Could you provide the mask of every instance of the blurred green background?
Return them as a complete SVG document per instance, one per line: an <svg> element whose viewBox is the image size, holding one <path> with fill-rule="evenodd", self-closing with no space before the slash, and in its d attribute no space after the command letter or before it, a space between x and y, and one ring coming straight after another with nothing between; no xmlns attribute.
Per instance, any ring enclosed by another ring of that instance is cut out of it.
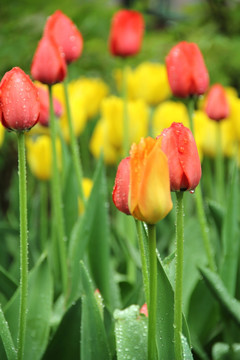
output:
<svg viewBox="0 0 240 360"><path fill-rule="evenodd" d="M19 66L29 74L33 54L42 35L43 28L46 20L55 10L60 9L73 20L82 33L84 40L84 50L81 58L69 68L69 78L75 78L83 75L90 76L100 76L111 84L112 78L112 71L116 66L120 65L121 59L117 59L110 56L108 50L108 37L111 19L114 12L120 7L131 7L143 12L146 23L146 30L142 50L139 55L128 60L130 65L135 65L145 60L164 62L165 57L170 48L177 42L182 40L193 41L197 43L202 51L210 74L211 83L219 82L225 85L233 85L239 92L240 86L240 4L235 0L216 0L188 1L180 6L181 1L155 0L128 1L90 0L53 0L49 1L15 0L1 0L0 11L0 77L14 66Z"/></svg>

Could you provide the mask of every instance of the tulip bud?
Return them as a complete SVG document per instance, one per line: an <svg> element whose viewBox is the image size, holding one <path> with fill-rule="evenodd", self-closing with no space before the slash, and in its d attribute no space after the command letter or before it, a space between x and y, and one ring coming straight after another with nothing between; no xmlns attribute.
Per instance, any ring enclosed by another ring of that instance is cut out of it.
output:
<svg viewBox="0 0 240 360"><path fill-rule="evenodd" d="M168 160L161 148L160 142L149 137L145 139L141 139L140 143L132 145L130 153L130 183L129 204L129 208L132 215L139 220L144 221L149 224L154 224L166 216L172 208L172 202L170 192L170 185L168 164Z"/></svg>
<svg viewBox="0 0 240 360"><path fill-rule="evenodd" d="M178 191L193 190L199 183L201 176L201 165L196 144L193 136L190 130L180 123L174 123L168 128L164 129L159 137L161 143L161 147L164 153L167 155L170 175L170 183L171 191Z"/></svg>
<svg viewBox="0 0 240 360"><path fill-rule="evenodd" d="M113 201L116 207L121 211L128 215L130 215L128 204L129 187L130 181L130 157L129 157L122 159L118 167L114 186L112 195Z"/></svg>
<svg viewBox="0 0 240 360"><path fill-rule="evenodd" d="M1 121L4 127L10 130L22 131L31 129L37 122L39 117L40 110L40 106L37 89L30 79L28 75L26 75L24 71L18 67L14 67L14 68L5 74L2 79L0 85L0 105Z"/></svg>
<svg viewBox="0 0 240 360"><path fill-rule="evenodd" d="M187 97L191 95L199 95L203 94L207 90L209 83L209 79L208 72L205 65L204 60L200 51L198 47L195 43L190 43L183 41L173 47L166 58L166 63L168 75L169 83L172 91L175 96L183 97Z"/></svg>
<svg viewBox="0 0 240 360"><path fill-rule="evenodd" d="M159 141L149 137L145 139L142 138L139 144L133 144L130 153L130 157L123 159L120 163L117 171L113 193L113 201L116 207L124 213L133 215L137 220L144 221L149 224L154 224L166 216L172 208L172 204L170 192L170 186L168 165L168 161L166 156L161 149Z"/></svg>
<svg viewBox="0 0 240 360"><path fill-rule="evenodd" d="M62 55L58 46L53 39L49 36L44 36L39 42L38 46L35 53L31 67L31 73L33 78L45 84L51 85L63 81L67 73L67 69L65 61Z"/></svg>
<svg viewBox="0 0 240 360"><path fill-rule="evenodd" d="M47 35L52 36L55 41L59 47L61 52L65 55L65 60L68 64L72 62L77 59L81 55L83 47L83 39L81 34L70 18L69 18L63 13L58 9L53 15L48 18L45 28L44 34Z"/></svg>
<svg viewBox="0 0 240 360"><path fill-rule="evenodd" d="M207 96L205 110L209 118L214 120L219 121L228 117L230 111L229 106L225 92L223 86L219 84L214 84L210 89Z"/></svg>
<svg viewBox="0 0 240 360"><path fill-rule="evenodd" d="M140 310L140 314L144 314L147 318L148 316L148 310L147 305L148 304L144 303L141 308Z"/></svg>
<svg viewBox="0 0 240 360"><path fill-rule="evenodd" d="M40 110L39 123L43 126L48 126L49 122L50 115L49 104L49 95L48 90L43 88L44 87L37 86L39 96L40 106ZM61 103L55 98L53 98L53 103L55 116L59 117L61 116L63 111Z"/></svg>
<svg viewBox="0 0 240 360"><path fill-rule="evenodd" d="M113 56L119 56L123 57L135 55L139 52L141 47L144 30L144 20L142 16L139 12L132 10L120 10L113 16L111 27L109 41L109 47L110 51Z"/></svg>

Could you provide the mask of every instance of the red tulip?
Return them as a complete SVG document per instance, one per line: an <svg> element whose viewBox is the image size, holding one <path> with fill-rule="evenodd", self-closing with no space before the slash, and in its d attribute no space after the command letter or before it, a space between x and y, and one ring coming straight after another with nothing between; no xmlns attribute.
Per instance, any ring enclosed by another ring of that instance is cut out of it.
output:
<svg viewBox="0 0 240 360"><path fill-rule="evenodd" d="M1 81L0 86L0 107L1 119L3 126L7 128L7 129L21 131L28 130L34 126L38 120L40 111L40 105L37 90L35 86L32 82L29 76L25 74L23 70L17 67L15 67L5 74Z"/></svg>
<svg viewBox="0 0 240 360"><path fill-rule="evenodd" d="M141 47L144 30L144 20L142 16L139 12L132 10L120 10L113 17L111 26L109 42L109 46L111 54L115 56L119 56L123 57L135 55L139 52Z"/></svg>
<svg viewBox="0 0 240 360"><path fill-rule="evenodd" d="M192 95L199 95L203 94L207 90L209 83L209 79L208 72L205 65L203 57L198 47L195 43L189 43L185 41L182 41L172 48L166 58L166 63L168 75L169 82L173 95L181 97L186 97Z"/></svg>
<svg viewBox="0 0 240 360"><path fill-rule="evenodd" d="M114 186L112 195L113 201L116 207L121 211L128 215L130 215L128 204L129 185L130 183L130 157L129 157L122 159L118 167Z"/></svg>
<svg viewBox="0 0 240 360"><path fill-rule="evenodd" d="M48 18L45 28L44 34L47 35L52 36L53 38L60 48L60 51L64 54L66 63L70 63L77 59L81 55L83 47L83 39L81 34L70 18L69 18L63 13L58 9L53 15Z"/></svg>
<svg viewBox="0 0 240 360"><path fill-rule="evenodd" d="M63 81L66 75L67 71L66 63L62 55L58 46L52 38L48 36L43 36L39 43L35 53L31 67L31 73L33 78L45 84L51 85Z"/></svg>
<svg viewBox="0 0 240 360"><path fill-rule="evenodd" d="M193 190L199 183L201 176L201 165L196 144L193 136L190 130L180 123L173 123L170 127L163 130L163 131L159 137L161 142L161 147L164 153L167 155L170 175L170 183L171 191L178 191Z"/></svg>
<svg viewBox="0 0 240 360"><path fill-rule="evenodd" d="M230 110L225 91L222 85L218 84L214 84L210 89L206 99L206 103L205 110L209 118L218 121L227 118L229 115Z"/></svg>
<svg viewBox="0 0 240 360"><path fill-rule="evenodd" d="M49 122L50 115L49 106L49 95L48 90L41 87L37 87L39 96L40 106L40 110L39 123L43 126L48 126ZM57 117L60 117L61 116L63 111L61 103L55 98L53 98L53 100L54 112Z"/></svg>

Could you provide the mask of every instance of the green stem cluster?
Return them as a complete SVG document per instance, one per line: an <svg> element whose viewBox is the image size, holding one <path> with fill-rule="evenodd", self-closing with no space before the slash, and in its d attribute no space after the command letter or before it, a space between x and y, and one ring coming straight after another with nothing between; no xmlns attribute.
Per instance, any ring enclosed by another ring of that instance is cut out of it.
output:
<svg viewBox="0 0 240 360"><path fill-rule="evenodd" d="M209 266L214 272L216 269L216 267L212 248L209 236L209 230L207 222L203 204L203 198L201 189L201 185L199 184L195 191L197 208L198 217L201 229L205 250L208 261ZM190 126L193 135L194 137L194 130L193 117L195 100L194 96L189 98L188 106L188 110Z"/></svg>
<svg viewBox="0 0 240 360"><path fill-rule="evenodd" d="M123 70L123 84L122 88L123 108L123 145L124 157L127 157L129 152L129 146L130 142L129 137L129 125L128 106L127 86L127 67L124 67Z"/></svg>
<svg viewBox="0 0 240 360"><path fill-rule="evenodd" d="M50 127L51 131L52 153L52 171L53 169L52 178L52 188L51 193L54 218L55 231L57 231L57 235L59 250L61 271L62 277L63 288L65 295L67 294L68 276L67 261L65 243L64 216L63 218L63 208L61 196L61 189L60 178L58 168L57 150L56 145L57 135L56 122L54 114L53 101L52 88L53 87L49 86L50 112Z"/></svg>
<svg viewBox="0 0 240 360"><path fill-rule="evenodd" d="M86 202L84 194L82 185L83 175L80 153L77 141L77 139L74 132L72 119L70 106L68 92L68 86L67 79L65 78L63 83L64 87L64 91L66 108L68 122L70 139L70 143L72 155L73 162L77 178L79 195L84 204L84 206Z"/></svg>

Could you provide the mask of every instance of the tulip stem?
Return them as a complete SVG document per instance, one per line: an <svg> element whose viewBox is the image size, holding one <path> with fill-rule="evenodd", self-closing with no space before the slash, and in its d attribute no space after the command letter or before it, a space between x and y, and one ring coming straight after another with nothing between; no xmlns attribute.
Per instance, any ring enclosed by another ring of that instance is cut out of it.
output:
<svg viewBox="0 0 240 360"><path fill-rule="evenodd" d="M123 84L122 88L123 108L123 145L124 157L127 157L129 153L129 142L130 144L129 137L129 126L128 107L127 80L127 66L123 67Z"/></svg>
<svg viewBox="0 0 240 360"><path fill-rule="evenodd" d="M196 202L198 217L201 229L203 241L208 262L209 267L212 271L216 271L216 267L212 248L209 236L209 230L205 213L203 203L203 198L202 194L201 183L200 183L195 190L196 200ZM193 122L194 104L195 100L194 97L190 97L188 104L188 110L190 126L193 135L194 137L194 126Z"/></svg>
<svg viewBox="0 0 240 360"><path fill-rule="evenodd" d="M57 153L56 144L57 136L56 121L54 115L52 88L50 84L49 89L50 111L50 127L51 131L52 153L52 164L53 168L52 179L52 191L51 189L53 211L55 224L55 229L57 229L57 234L59 250L60 262L62 279L63 289L65 295L67 294L68 272L67 265L67 261L65 243L65 235L64 224L63 209L61 195L61 187L57 161Z"/></svg>
<svg viewBox="0 0 240 360"><path fill-rule="evenodd" d="M17 356L18 360L23 359L24 355L24 348L26 328L27 307L28 287L28 236L27 213L27 199L26 176L26 168L25 145L25 135L23 131L17 132L18 142L18 162L19 184L19 200L20 222L20 313L19 322L18 345L18 352Z"/></svg>
<svg viewBox="0 0 240 360"><path fill-rule="evenodd" d="M148 266L147 262L148 258L148 256L144 243L141 225L143 224L139 221L140 220L135 219L136 226L138 238L139 247L140 251L142 268L143 282L145 295L147 304L148 304L149 307L149 281Z"/></svg>
<svg viewBox="0 0 240 360"><path fill-rule="evenodd" d="M83 173L82 169L81 158L76 136L75 136L74 132L72 119L70 106L68 92L68 85L67 78L65 78L63 82L66 108L68 122L70 139L70 143L72 155L72 157L77 178L79 195L82 201L83 201L84 207L86 204L86 200L84 195L82 183L83 177Z"/></svg>
<svg viewBox="0 0 240 360"><path fill-rule="evenodd" d="M224 195L224 166L222 152L222 145L221 126L221 121L216 124L217 129L216 138L216 148L217 152L216 157L216 172L217 196L220 203L221 204L223 204L224 198L223 193Z"/></svg>
<svg viewBox="0 0 240 360"><path fill-rule="evenodd" d="M157 268L156 245L156 230L155 225L148 224L148 237L149 259L149 302L148 311L149 315L148 322L148 360L156 360L157 356L156 355L156 314L157 292Z"/></svg>
<svg viewBox="0 0 240 360"><path fill-rule="evenodd" d="M48 191L47 182L45 181L41 181L40 184L40 240L41 250L43 253L46 249L45 250L46 245L46 241L48 232L47 213L48 197Z"/></svg>
<svg viewBox="0 0 240 360"><path fill-rule="evenodd" d="M183 193L183 191L176 192L176 239L175 272L175 285L174 308L174 337L175 359L178 360L182 360L183 358L181 338L182 330L182 294L183 272L183 262L184 240L184 227L183 220L184 216L183 209Z"/></svg>

